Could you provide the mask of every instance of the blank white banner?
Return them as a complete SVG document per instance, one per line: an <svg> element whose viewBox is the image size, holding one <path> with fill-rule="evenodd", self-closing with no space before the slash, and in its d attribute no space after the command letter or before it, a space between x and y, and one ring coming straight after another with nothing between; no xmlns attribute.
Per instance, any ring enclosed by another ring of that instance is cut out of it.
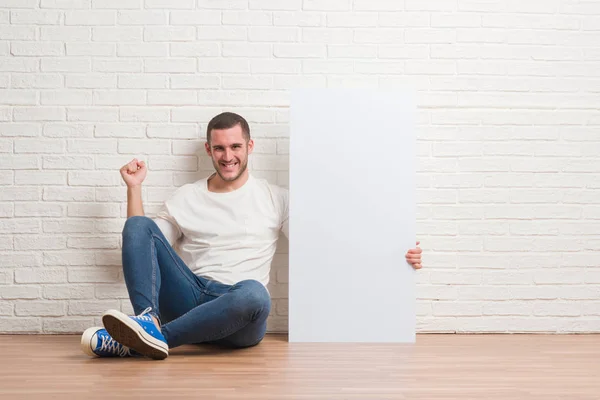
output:
<svg viewBox="0 0 600 400"><path fill-rule="evenodd" d="M405 258L406 250L415 247L416 238L414 101L408 93L370 90L317 89L293 91L291 103L290 158L290 206L289 337L290 342L415 342L415 308L414 271Z"/></svg>

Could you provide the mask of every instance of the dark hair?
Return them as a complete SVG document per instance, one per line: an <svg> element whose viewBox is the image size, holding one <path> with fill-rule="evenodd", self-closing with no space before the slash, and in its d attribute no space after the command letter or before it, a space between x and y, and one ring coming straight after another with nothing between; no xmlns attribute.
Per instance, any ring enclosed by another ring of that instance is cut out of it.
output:
<svg viewBox="0 0 600 400"><path fill-rule="evenodd" d="M207 127L206 137L209 144L211 141L211 133L213 129L227 129L232 128L239 124L242 127L243 135L247 142L250 140L250 129L247 121L241 116L237 114L230 112L224 112L212 118Z"/></svg>

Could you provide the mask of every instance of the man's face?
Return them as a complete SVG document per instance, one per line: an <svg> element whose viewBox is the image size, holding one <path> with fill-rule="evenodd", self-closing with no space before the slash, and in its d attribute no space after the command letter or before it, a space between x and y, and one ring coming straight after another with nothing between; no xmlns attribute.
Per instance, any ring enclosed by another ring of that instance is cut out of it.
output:
<svg viewBox="0 0 600 400"><path fill-rule="evenodd" d="M211 133L211 142L205 145L207 153L211 157L213 165L218 175L225 181L229 182L234 181L240 177L247 169L248 155L253 151L253 139L246 143L241 126L239 124L229 129L213 129Z"/></svg>

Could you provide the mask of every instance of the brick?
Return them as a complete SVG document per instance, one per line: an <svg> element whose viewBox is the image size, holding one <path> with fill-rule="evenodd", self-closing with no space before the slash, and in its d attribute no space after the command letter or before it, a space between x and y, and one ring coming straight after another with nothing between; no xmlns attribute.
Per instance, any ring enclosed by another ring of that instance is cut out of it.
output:
<svg viewBox="0 0 600 400"><path fill-rule="evenodd" d="M304 73L310 74L314 73L321 74L341 74L354 72L354 62L343 60L302 60L302 69ZM371 62L365 62L363 63L357 62L356 72L363 73L379 73L391 71L397 73L402 73L403 64L397 63L390 64L392 63L379 62L375 64ZM295 69L294 73L297 72Z"/></svg>
<svg viewBox="0 0 600 400"><path fill-rule="evenodd" d="M90 230L90 221L84 219L80 220L70 219L64 220L43 220L43 231L46 233L88 233Z"/></svg>
<svg viewBox="0 0 600 400"><path fill-rule="evenodd" d="M271 12L261 11L223 11L222 16L222 24L225 25L257 26L269 26L273 25L273 17Z"/></svg>
<svg viewBox="0 0 600 400"><path fill-rule="evenodd" d="M95 135L97 137L113 137L132 138L136 138L145 137L145 127L135 124L96 124Z"/></svg>
<svg viewBox="0 0 600 400"><path fill-rule="evenodd" d="M310 27L319 27L325 25L325 15L319 12L297 11L275 11L273 14L273 24L276 26L287 26ZM287 5L291 3L289 2L283 3L279 2L278 4Z"/></svg>
<svg viewBox="0 0 600 400"><path fill-rule="evenodd" d="M65 302L49 301L17 301L15 305L15 316L63 316L65 313Z"/></svg>
<svg viewBox="0 0 600 400"><path fill-rule="evenodd" d="M76 42L89 42L91 38L91 29L86 27L67 27L63 26L55 27L40 27L40 37L42 41Z"/></svg>
<svg viewBox="0 0 600 400"><path fill-rule="evenodd" d="M184 106L173 109L172 114L172 122L182 122L184 123L189 122L196 123L201 122L207 122L222 110L220 109L213 109L205 107L198 107ZM165 136L152 136L151 131L152 131L150 126L148 129L148 137L163 137ZM184 137L178 137L181 138L194 138L192 137L186 136Z"/></svg>
<svg viewBox="0 0 600 400"><path fill-rule="evenodd" d="M162 203L169 199L172 195L173 193L172 188L148 188L148 198L150 202L158 202Z"/></svg>
<svg viewBox="0 0 600 400"><path fill-rule="evenodd" d="M11 75L11 87L15 88L32 89L48 89L63 87L63 77L59 74L21 74L15 73Z"/></svg>
<svg viewBox="0 0 600 400"><path fill-rule="evenodd" d="M15 185L67 185L67 177L66 172L60 171L37 171L24 170L20 171L15 171Z"/></svg>
<svg viewBox="0 0 600 400"><path fill-rule="evenodd" d="M116 88L117 78L116 76L109 74L100 74L96 74L76 75L68 75L66 78L66 87L69 88L95 89L110 88Z"/></svg>
<svg viewBox="0 0 600 400"><path fill-rule="evenodd" d="M96 11L69 11L65 12L65 25L93 26L102 25L114 25L116 21L116 12L112 11Z"/></svg>
<svg viewBox="0 0 600 400"><path fill-rule="evenodd" d="M65 142L61 139L16 139L14 145L15 153L63 153L65 150Z"/></svg>
<svg viewBox="0 0 600 400"><path fill-rule="evenodd" d="M432 306L433 308L433 315L442 317L465 316L478 316L482 315L482 305L478 302L434 302Z"/></svg>
<svg viewBox="0 0 600 400"><path fill-rule="evenodd" d="M19 203L15 205L15 217L27 217L31 216L48 217L60 217L64 215L64 205L60 204L53 204L45 202L39 203L28 202L26 203Z"/></svg>
<svg viewBox="0 0 600 400"><path fill-rule="evenodd" d="M371 43L368 38L368 35L362 30L357 29L354 33L348 29L338 28L316 28L308 27L306 28L302 28L302 41L306 43L340 44L352 44L353 42L360 43ZM290 31L289 36L292 37L293 31ZM287 41L295 42L296 40L292 39Z"/></svg>
<svg viewBox="0 0 600 400"><path fill-rule="evenodd" d="M13 114L14 120L18 122L19 121L64 121L66 118L66 112L64 108L60 107L42 107L39 106L35 107L14 107Z"/></svg>
<svg viewBox="0 0 600 400"><path fill-rule="evenodd" d="M169 80L167 76L158 74L157 75L147 74L141 75L120 75L118 78L118 85L119 89L158 89L167 88ZM172 80L179 77L171 77Z"/></svg>
<svg viewBox="0 0 600 400"><path fill-rule="evenodd" d="M5 40L35 40L36 36L35 29L34 27L23 27L7 25L2 25L0 28L0 39Z"/></svg>
<svg viewBox="0 0 600 400"><path fill-rule="evenodd" d="M24 235L22 236L18 236L14 238L15 250L56 250L65 248L66 242L66 237L51 237L36 235Z"/></svg>
<svg viewBox="0 0 600 400"><path fill-rule="evenodd" d="M181 59L163 59L157 60L151 59L145 60L145 72L152 73L190 73L196 71L196 60L187 58L183 58Z"/></svg>
<svg viewBox="0 0 600 400"><path fill-rule="evenodd" d="M197 171L198 167L198 160L196 156L179 156L175 157L157 156L151 156L148 162L149 168L157 170L189 171Z"/></svg>
<svg viewBox="0 0 600 400"><path fill-rule="evenodd" d="M216 43L194 42L175 42L170 44L170 55L173 57L217 57L220 55L220 51L219 47Z"/></svg>
<svg viewBox="0 0 600 400"><path fill-rule="evenodd" d="M56 201L79 202L94 201L94 193L93 189L87 188L69 188L71 187L61 188L45 187L43 193L42 199L46 201ZM85 159L86 167L90 167L86 163L92 162L93 166L93 158L89 157L83 157L79 162L83 163Z"/></svg>
<svg viewBox="0 0 600 400"><path fill-rule="evenodd" d="M277 42L297 42L300 38L300 31L298 28L286 27L271 27L253 26L248 29L247 39L251 42L272 42L273 38L277 38ZM228 40L246 40L246 31L236 28L237 36L232 34ZM214 40L220 40L217 36ZM199 38L203 38L200 35Z"/></svg>
<svg viewBox="0 0 600 400"><path fill-rule="evenodd" d="M149 154L168 155L170 152L170 143L165 140L128 140L124 139L119 141L118 148L118 152L122 154ZM196 126L190 126L191 129L195 134Z"/></svg>
<svg viewBox="0 0 600 400"><path fill-rule="evenodd" d="M40 5L41 8L52 8L73 9L87 9L91 8L91 0L41 0Z"/></svg>
<svg viewBox="0 0 600 400"><path fill-rule="evenodd" d="M0 7L13 8L21 8L25 9L30 8L36 8L38 5L38 0L1 0L0 3Z"/></svg>
<svg viewBox="0 0 600 400"><path fill-rule="evenodd" d="M39 299L41 294L41 288L37 286L14 285L12 286L0 286L0 296L3 300L18 299Z"/></svg>
<svg viewBox="0 0 600 400"><path fill-rule="evenodd" d="M146 104L146 95L145 91L139 90L126 90L121 89L117 90L100 90L94 91L94 105L116 105L118 106L123 105L142 105Z"/></svg>
<svg viewBox="0 0 600 400"><path fill-rule="evenodd" d="M44 319L42 327L44 333L67 334L80 334L88 328L94 325L94 322L92 318L61 318L57 319Z"/></svg>
<svg viewBox="0 0 600 400"><path fill-rule="evenodd" d="M0 237L0 250L11 250L14 248L13 243L13 238L11 237ZM5 210L1 203L0 205L0 215L3 215L7 217L12 217L12 209Z"/></svg>
<svg viewBox="0 0 600 400"><path fill-rule="evenodd" d="M116 44L112 43L66 43L66 56L99 56L112 57L116 55Z"/></svg>
<svg viewBox="0 0 600 400"><path fill-rule="evenodd" d="M42 320L39 318L8 317L7 317L5 318L0 318L0 332L5 333L37 333L41 332L41 328ZM19 0L19 2L21 5L23 0Z"/></svg>
<svg viewBox="0 0 600 400"><path fill-rule="evenodd" d="M35 268L21 268L15 271L15 283L29 283L27 284L35 283L62 283L66 282L66 270L63 268L45 268L41 269Z"/></svg>
<svg viewBox="0 0 600 400"><path fill-rule="evenodd" d="M12 171L0 171L0 185L12 185L14 182L14 172Z"/></svg>
<svg viewBox="0 0 600 400"><path fill-rule="evenodd" d="M69 237L67 240L67 247L73 249L73 248L80 249L117 249L119 245L119 237Z"/></svg>
<svg viewBox="0 0 600 400"><path fill-rule="evenodd" d="M81 122L117 122L119 114L119 108L115 107L104 107L82 108L70 107L67 113L68 117L66 118L70 121Z"/></svg>
<svg viewBox="0 0 600 400"><path fill-rule="evenodd" d="M60 22L60 12L56 11L40 10L36 10L32 11L28 10L12 10L10 16L11 24L44 25L58 25Z"/></svg>
<svg viewBox="0 0 600 400"><path fill-rule="evenodd" d="M170 119L170 111L168 107L125 107L119 107L120 116L119 117L120 121L127 122L168 122Z"/></svg>
<svg viewBox="0 0 600 400"><path fill-rule="evenodd" d="M143 4L143 0L92 0L92 8L97 9L137 9L141 8Z"/></svg>
<svg viewBox="0 0 600 400"><path fill-rule="evenodd" d="M60 251L47 251L43 253L43 264L46 266L91 266L95 264L95 257L93 253L79 250L74 251L68 250L64 250ZM23 262L27 264L32 263L35 261L25 259Z"/></svg>
<svg viewBox="0 0 600 400"><path fill-rule="evenodd" d="M82 105L92 105L92 91L76 90L56 90L54 91L44 91L41 95L41 104L46 105L65 105L69 106L73 105L77 106Z"/></svg>
<svg viewBox="0 0 600 400"><path fill-rule="evenodd" d="M151 43L119 43L117 46L117 56L122 57L159 57L163 58L169 56L169 45L164 43L155 42Z"/></svg>
<svg viewBox="0 0 600 400"><path fill-rule="evenodd" d="M25 155L12 155L3 155L0 159L0 169L23 170L27 170L38 169L40 165L39 157L35 156Z"/></svg>
<svg viewBox="0 0 600 400"><path fill-rule="evenodd" d="M254 31L254 34L249 34L247 27L229 26L199 26L197 29L197 38L201 41L246 41L249 37L251 41L257 41L258 35L257 31ZM253 27L249 29L266 29L261 27Z"/></svg>
<svg viewBox="0 0 600 400"><path fill-rule="evenodd" d="M145 0L145 8L155 8L176 9L193 9L195 5L195 0Z"/></svg>
<svg viewBox="0 0 600 400"><path fill-rule="evenodd" d="M85 299L94 299L94 285L77 285L69 284L67 285L44 285L43 292L43 297L47 299L56 300L65 300L76 299L80 300Z"/></svg>
<svg viewBox="0 0 600 400"><path fill-rule="evenodd" d="M530 302L514 302L483 303L483 315L504 316L528 316L532 315L533 311L533 304Z"/></svg>
<svg viewBox="0 0 600 400"><path fill-rule="evenodd" d="M68 306L68 315L100 315L109 309L119 309L119 300L96 300L94 301L69 301Z"/></svg>
<svg viewBox="0 0 600 400"><path fill-rule="evenodd" d="M60 43L52 42L22 42L12 41L11 44L11 54L15 56L59 56L64 55L64 44Z"/></svg>
<svg viewBox="0 0 600 400"><path fill-rule="evenodd" d="M5 302L0 303L0 316L13 316L14 312L13 313L14 307L14 306L12 302L5 301Z"/></svg>
<svg viewBox="0 0 600 400"><path fill-rule="evenodd" d="M116 204L88 203L83 203L79 204L69 204L68 207L68 213L67 213L69 217L94 217L103 218L110 217L114 218L119 216L119 206Z"/></svg>
<svg viewBox="0 0 600 400"><path fill-rule="evenodd" d="M192 26L205 25L221 25L221 11L202 10L200 11L170 11L170 25L188 25Z"/></svg>
<svg viewBox="0 0 600 400"><path fill-rule="evenodd" d="M35 59L20 58L16 58L0 57L0 72L34 72L38 70L39 61Z"/></svg>
<svg viewBox="0 0 600 400"><path fill-rule="evenodd" d="M95 253L96 257L96 265L101 266L120 266L122 262L122 251L117 251L103 250L103 251Z"/></svg>
<svg viewBox="0 0 600 400"><path fill-rule="evenodd" d="M248 6L248 0L203 0L198 2L198 8L203 9L216 9L241 10L245 10Z"/></svg>
<svg viewBox="0 0 600 400"><path fill-rule="evenodd" d="M48 72L64 72L83 73L91 71L91 62L88 58L74 57L65 57L57 58L45 57L41 59L41 71Z"/></svg>
<svg viewBox="0 0 600 400"><path fill-rule="evenodd" d="M93 71L96 72L106 73L107 72L128 72L137 73L142 72L143 68L143 61L135 59L93 59Z"/></svg>
<svg viewBox="0 0 600 400"><path fill-rule="evenodd" d="M170 105L174 106L185 105L195 105L197 102L197 92L192 90L172 90L158 91L152 90L147 92L148 101L147 101L149 105L163 105L167 106Z"/></svg>
<svg viewBox="0 0 600 400"><path fill-rule="evenodd" d="M250 64L248 60L240 60L240 62L232 63L230 59L212 59L208 60L198 59L198 71L202 73L250 73Z"/></svg>
<svg viewBox="0 0 600 400"><path fill-rule="evenodd" d="M166 11L158 10L150 10L132 11L126 10L128 11L120 11L117 16L117 23L120 25L139 25L143 26L150 25L166 25L168 22L168 14ZM176 13L176 11L172 11L171 14Z"/></svg>
<svg viewBox="0 0 600 400"><path fill-rule="evenodd" d="M272 45L267 43L249 43L227 42L222 43L222 53L223 57L250 58L268 58L272 56L273 52Z"/></svg>
<svg viewBox="0 0 600 400"><path fill-rule="evenodd" d="M94 162L93 157L89 156L43 156L43 169L63 169L67 170L94 169Z"/></svg>
<svg viewBox="0 0 600 400"><path fill-rule="evenodd" d="M122 232L125 221L124 217L119 219L106 219L98 220L94 222L94 232L101 233L112 233L119 234Z"/></svg>
<svg viewBox="0 0 600 400"><path fill-rule="evenodd" d="M194 27L188 26L173 26L169 27L145 27L143 35L143 40L146 42L165 42L188 41L194 40L196 35L196 31Z"/></svg>

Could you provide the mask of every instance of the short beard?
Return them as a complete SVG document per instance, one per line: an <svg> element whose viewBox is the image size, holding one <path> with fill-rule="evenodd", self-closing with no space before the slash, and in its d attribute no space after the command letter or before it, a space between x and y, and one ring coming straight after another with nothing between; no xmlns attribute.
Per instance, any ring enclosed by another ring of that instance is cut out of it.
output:
<svg viewBox="0 0 600 400"><path fill-rule="evenodd" d="M247 160L242 164L240 161L240 167L239 172L235 177L231 178L226 178L221 174L220 169L218 163L216 163L213 159L213 165L217 173L223 181L230 182L232 182L236 180L246 171L247 167Z"/></svg>

